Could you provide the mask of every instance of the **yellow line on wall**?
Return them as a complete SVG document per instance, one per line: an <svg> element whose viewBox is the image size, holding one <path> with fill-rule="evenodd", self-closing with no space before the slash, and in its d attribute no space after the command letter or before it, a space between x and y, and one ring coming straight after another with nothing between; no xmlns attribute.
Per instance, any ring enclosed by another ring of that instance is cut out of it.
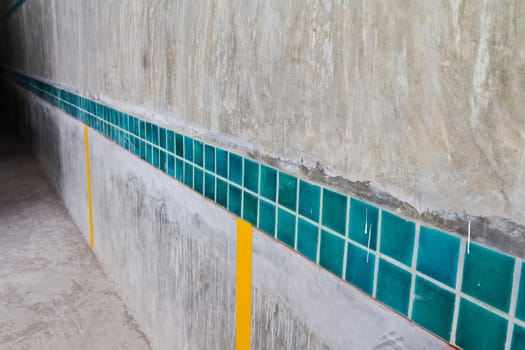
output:
<svg viewBox="0 0 525 350"><path fill-rule="evenodd" d="M252 285L251 281L252 265L252 226L244 220L237 218L237 244L236 267L236 350L250 350L251 308L251 291Z"/></svg>
<svg viewBox="0 0 525 350"><path fill-rule="evenodd" d="M92 197L91 188L91 178L89 148L89 129L87 125L85 125L84 128L85 143L86 161L87 183L88 204L89 210L89 231L90 237L89 235L90 240L89 241L90 247L93 251L94 246L93 223Z"/></svg>

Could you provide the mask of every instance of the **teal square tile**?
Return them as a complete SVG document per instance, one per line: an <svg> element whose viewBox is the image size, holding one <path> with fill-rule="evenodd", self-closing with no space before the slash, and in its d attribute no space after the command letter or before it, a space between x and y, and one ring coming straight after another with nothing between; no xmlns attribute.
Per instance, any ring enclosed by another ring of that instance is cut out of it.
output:
<svg viewBox="0 0 525 350"><path fill-rule="evenodd" d="M147 162L151 164L153 163L153 155L152 157L153 151L153 146L150 144L146 144L146 157L145 157Z"/></svg>
<svg viewBox="0 0 525 350"><path fill-rule="evenodd" d="M159 144L160 148L164 149L165 151L167 148L166 130L167 129L160 127L159 130Z"/></svg>
<svg viewBox="0 0 525 350"><path fill-rule="evenodd" d="M167 172L167 155L165 151L160 150L159 153L159 169L164 172Z"/></svg>
<svg viewBox="0 0 525 350"><path fill-rule="evenodd" d="M194 178L193 189L197 192L201 194L204 194L204 175L202 170L198 168L194 168Z"/></svg>
<svg viewBox="0 0 525 350"><path fill-rule="evenodd" d="M321 233L320 251L319 262L320 265L337 276L342 278L344 255L344 247L345 243L343 239L326 231L322 230Z"/></svg>
<svg viewBox="0 0 525 350"><path fill-rule="evenodd" d="M175 136L175 149L176 155L180 157L184 157L184 139L183 135L177 133Z"/></svg>
<svg viewBox="0 0 525 350"><path fill-rule="evenodd" d="M455 289L459 253L460 239L441 231L424 227L420 227L419 246L417 264L417 270Z"/></svg>
<svg viewBox="0 0 525 350"><path fill-rule="evenodd" d="M151 128L151 137L150 142L157 146L159 145L159 130L158 126L154 124L150 124Z"/></svg>
<svg viewBox="0 0 525 350"><path fill-rule="evenodd" d="M169 130L167 130L166 133L166 148L168 151L169 152L174 153L175 151L175 135L173 131Z"/></svg>
<svg viewBox="0 0 525 350"><path fill-rule="evenodd" d="M224 177L224 178L228 178L228 152L222 149L218 148L216 148L216 170L218 175Z"/></svg>
<svg viewBox="0 0 525 350"><path fill-rule="evenodd" d="M184 137L184 158L189 161L192 162L193 162L193 140L191 137L185 136Z"/></svg>
<svg viewBox="0 0 525 350"><path fill-rule="evenodd" d="M311 184L305 181L301 180L299 186L299 205L298 212L305 217L310 219L316 222L319 222L320 195L320 187L316 185Z"/></svg>
<svg viewBox="0 0 525 350"><path fill-rule="evenodd" d="M298 251L312 261L315 262L317 261L317 250L319 239L319 228L311 223L303 219L299 218L298 221L297 248Z"/></svg>
<svg viewBox="0 0 525 350"><path fill-rule="evenodd" d="M185 163L184 166L184 184L191 188L193 188L193 166L189 163Z"/></svg>
<svg viewBox="0 0 525 350"><path fill-rule="evenodd" d="M194 163L197 165L202 167L203 165L203 144L201 141L195 140L194 141L193 147L194 149Z"/></svg>
<svg viewBox="0 0 525 350"><path fill-rule="evenodd" d="M465 253L462 286L462 292L467 294L492 306L505 312L509 310L513 279L514 269L514 258L476 244L470 244L470 254Z"/></svg>
<svg viewBox="0 0 525 350"><path fill-rule="evenodd" d="M283 209L279 208L278 211L278 223L277 238L284 243L293 248L294 248L295 244L295 226L296 222L295 221L296 217Z"/></svg>
<svg viewBox="0 0 525 350"><path fill-rule="evenodd" d="M423 278L417 276L415 287L412 316L412 320L449 342L450 340L451 331L455 304L455 294L442 288Z"/></svg>
<svg viewBox="0 0 525 350"><path fill-rule="evenodd" d="M229 157L229 180L241 186L242 186L242 173L243 169L242 162L242 157L236 154L230 152Z"/></svg>
<svg viewBox="0 0 525 350"><path fill-rule="evenodd" d="M204 193L206 197L213 201L215 200L215 178L216 177L211 174L207 173L205 173L205 180L204 187L205 185Z"/></svg>
<svg viewBox="0 0 525 350"><path fill-rule="evenodd" d="M214 173L215 171L215 149L213 146L209 145L205 145L205 158L204 156L205 169L209 171Z"/></svg>
<svg viewBox="0 0 525 350"><path fill-rule="evenodd" d="M249 159L244 158L244 187L253 192L258 194L259 178L259 164Z"/></svg>
<svg viewBox="0 0 525 350"><path fill-rule="evenodd" d="M242 207L242 191L239 187L229 184L229 189L228 210L238 216L241 217Z"/></svg>
<svg viewBox="0 0 525 350"><path fill-rule="evenodd" d="M276 211L276 209L274 205L265 201L260 199L259 202L259 221L258 225L259 229L272 236L275 236Z"/></svg>
<svg viewBox="0 0 525 350"><path fill-rule="evenodd" d="M345 230L347 214L347 197L343 195L333 191L323 188L323 201L322 220L322 224L326 227L331 229L341 234L341 235L345 235Z"/></svg>
<svg viewBox="0 0 525 350"><path fill-rule="evenodd" d="M378 275L377 279L376 298L400 313L406 316L408 312L411 284L411 273L401 268L382 259L379 259Z"/></svg>
<svg viewBox="0 0 525 350"><path fill-rule="evenodd" d="M169 154L167 156L167 172L169 176L174 177L175 175L175 158L173 155Z"/></svg>
<svg viewBox="0 0 525 350"><path fill-rule="evenodd" d="M367 251L356 246L348 242L347 260L346 265L346 273L345 280L370 295L372 295L375 269L375 254L371 253L367 255Z"/></svg>
<svg viewBox="0 0 525 350"><path fill-rule="evenodd" d="M507 330L507 321L503 318L487 310L480 306L462 298L460 305L456 335L456 344L466 350L472 349L479 350L501 350L505 349L506 336Z"/></svg>
<svg viewBox="0 0 525 350"><path fill-rule="evenodd" d="M261 165L260 170L260 177L261 175L260 184L260 195L272 201L276 202L276 192L277 176L277 172L275 169L268 167L264 165Z"/></svg>
<svg viewBox="0 0 525 350"><path fill-rule="evenodd" d="M513 330L512 341L511 346L511 350L525 350L525 328L522 327L516 324L515 323Z"/></svg>
<svg viewBox="0 0 525 350"><path fill-rule="evenodd" d="M279 188L278 203L283 206L293 211L297 210L296 209L297 195L297 178L288 174L279 171Z"/></svg>
<svg viewBox="0 0 525 350"><path fill-rule="evenodd" d="M258 204L258 200L257 197L245 191L244 190L243 209L243 219L252 224L253 225L257 225Z"/></svg>
<svg viewBox="0 0 525 350"><path fill-rule="evenodd" d="M521 263L521 274L519 284L519 285L515 287L518 288L518 295L516 307L515 316L519 319L523 321L525 321L525 263Z"/></svg>
<svg viewBox="0 0 525 350"><path fill-rule="evenodd" d="M184 178L184 164L182 160L180 159L176 159L176 164L175 171L176 179L181 182L183 182Z"/></svg>
<svg viewBox="0 0 525 350"><path fill-rule="evenodd" d="M225 208L229 207L228 206L228 186L227 182L222 180L219 178L217 178L216 187L216 202Z"/></svg>
<svg viewBox="0 0 525 350"><path fill-rule="evenodd" d="M140 134L139 135L143 140L147 140L146 135L146 122L139 120L139 130Z"/></svg>
<svg viewBox="0 0 525 350"><path fill-rule="evenodd" d="M408 221L393 214L383 210L381 216L381 240L380 249L382 253L408 266L411 266L414 248L415 230L415 222Z"/></svg>
<svg viewBox="0 0 525 350"><path fill-rule="evenodd" d="M376 250L377 240L378 220L379 210L375 207L359 200L352 198L350 201L349 238L356 242L368 247L373 250Z"/></svg>

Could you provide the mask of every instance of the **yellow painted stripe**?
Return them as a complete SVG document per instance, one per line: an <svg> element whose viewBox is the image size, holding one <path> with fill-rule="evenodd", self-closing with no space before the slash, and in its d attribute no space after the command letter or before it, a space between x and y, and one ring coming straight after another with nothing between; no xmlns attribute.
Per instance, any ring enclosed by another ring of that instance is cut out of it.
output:
<svg viewBox="0 0 525 350"><path fill-rule="evenodd" d="M244 220L237 218L237 246L236 269L236 350L250 350L250 344L251 310L251 298L252 280L251 276L252 270L252 226Z"/></svg>
<svg viewBox="0 0 525 350"><path fill-rule="evenodd" d="M89 129L87 125L85 125L84 128L85 143L86 161L87 183L88 200L89 214L89 218L90 248L93 249L94 247L93 223L92 197L91 186L91 177L89 149Z"/></svg>

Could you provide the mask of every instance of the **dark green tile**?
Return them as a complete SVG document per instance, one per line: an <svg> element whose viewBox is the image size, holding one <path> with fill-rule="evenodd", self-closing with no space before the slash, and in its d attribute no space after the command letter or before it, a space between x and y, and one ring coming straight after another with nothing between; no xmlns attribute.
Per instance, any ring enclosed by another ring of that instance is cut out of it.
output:
<svg viewBox="0 0 525 350"><path fill-rule="evenodd" d="M204 175L202 170L197 168L194 168L194 178L193 189L197 192L201 194L205 193L204 192Z"/></svg>
<svg viewBox="0 0 525 350"><path fill-rule="evenodd" d="M258 204L258 200L257 197L245 191L244 193L243 206L243 219L247 221L253 225L257 225Z"/></svg>
<svg viewBox="0 0 525 350"><path fill-rule="evenodd" d="M346 274L345 279L352 284L366 293L372 296L375 268L375 254L371 253L367 256L367 251L356 246L350 243L348 243L346 270Z"/></svg>
<svg viewBox="0 0 525 350"><path fill-rule="evenodd" d="M139 121L139 135L143 140L147 140L146 135L146 123L144 121L140 120Z"/></svg>
<svg viewBox="0 0 525 350"><path fill-rule="evenodd" d="M261 164L260 173L261 178L260 183L260 195L272 201L276 202L276 192L277 176L277 172L275 169L262 165Z"/></svg>
<svg viewBox="0 0 525 350"><path fill-rule="evenodd" d="M521 273L519 285L515 287L520 289L518 289L518 297L516 307L515 316L519 319L523 321L525 321L525 263L521 263Z"/></svg>
<svg viewBox="0 0 525 350"><path fill-rule="evenodd" d="M229 189L228 210L233 213L240 217L241 216L242 206L242 191L239 187L229 184Z"/></svg>
<svg viewBox="0 0 525 350"><path fill-rule="evenodd" d="M462 298L459 311L457 331L456 332L456 344L466 350L503 350L505 347L507 328L507 321L499 316L467 300Z"/></svg>
<svg viewBox="0 0 525 350"><path fill-rule="evenodd" d="M150 142L154 143L153 144L158 146L159 144L159 130L158 126L154 124L150 124L151 126L151 138Z"/></svg>
<svg viewBox="0 0 525 350"><path fill-rule="evenodd" d="M293 248L295 243L295 216L282 209L278 208L278 225L277 238L284 243Z"/></svg>
<svg viewBox="0 0 525 350"><path fill-rule="evenodd" d="M450 339L455 303L455 294L440 287L420 277L417 277L415 287L412 316L412 320L439 336L447 341L451 340Z"/></svg>
<svg viewBox="0 0 525 350"><path fill-rule="evenodd" d="M203 165L203 144L201 141L195 140L194 141L194 146L193 144L194 150L194 163L197 165L202 167Z"/></svg>
<svg viewBox="0 0 525 350"><path fill-rule="evenodd" d="M312 261L315 262L317 261L317 249L319 238L319 229L318 227L303 219L299 218L298 221L297 249L298 251Z"/></svg>
<svg viewBox="0 0 525 350"><path fill-rule="evenodd" d="M216 148L216 170L218 175L224 177L224 178L228 178L228 152L222 149L218 148Z"/></svg>
<svg viewBox="0 0 525 350"><path fill-rule="evenodd" d="M160 127L159 130L159 145L162 149L166 150L167 148L166 129L161 127Z"/></svg>
<svg viewBox="0 0 525 350"><path fill-rule="evenodd" d="M183 135L179 134L176 134L175 137L175 147L176 155L180 157L184 157L184 139Z"/></svg>
<svg viewBox="0 0 525 350"><path fill-rule="evenodd" d="M175 158L173 155L169 154L168 153L167 160L167 171L169 176L174 177L175 175Z"/></svg>
<svg viewBox="0 0 525 350"><path fill-rule="evenodd" d="M510 304L510 298L512 287L514 268L514 258L497 252L475 244L470 244L470 253L465 255L462 285L462 292L482 301L503 311L508 312Z"/></svg>
<svg viewBox="0 0 525 350"><path fill-rule="evenodd" d="M215 171L215 149L214 147L209 145L205 145L205 162L204 160L205 165L205 169L214 173Z"/></svg>
<svg viewBox="0 0 525 350"><path fill-rule="evenodd" d="M184 168L184 185L185 183L188 187L193 188L193 166L189 163L185 163Z"/></svg>
<svg viewBox="0 0 525 350"><path fill-rule="evenodd" d="M411 273L400 268L380 258L379 262L376 295L377 299L397 311L406 316L408 312L411 284Z"/></svg>
<svg viewBox="0 0 525 350"><path fill-rule="evenodd" d="M219 178L217 178L216 189L216 202L220 205L226 208L227 208L228 204L228 186L227 182L222 180Z"/></svg>
<svg viewBox="0 0 525 350"><path fill-rule="evenodd" d="M193 162L193 140L191 137L185 136L184 137L184 158L189 161L192 162Z"/></svg>
<svg viewBox="0 0 525 350"><path fill-rule="evenodd" d="M167 172L167 155L165 151L161 150L159 152L159 169L164 172Z"/></svg>
<svg viewBox="0 0 525 350"><path fill-rule="evenodd" d="M525 328L522 327L516 324L515 323L513 330L511 350L525 350Z"/></svg>
<svg viewBox="0 0 525 350"><path fill-rule="evenodd" d="M322 230L321 233L320 251L319 264L326 269L339 277L342 277L343 266L344 256L344 247L345 243L343 239L326 231Z"/></svg>
<svg viewBox="0 0 525 350"><path fill-rule="evenodd" d="M417 265L417 270L453 288L455 287L456 281L460 239L441 231L424 227L420 227L419 246Z"/></svg>
<svg viewBox="0 0 525 350"><path fill-rule="evenodd" d="M150 144L146 144L146 157L145 157L147 162L151 164L153 163L153 146Z"/></svg>
<svg viewBox="0 0 525 350"><path fill-rule="evenodd" d="M204 193L206 197L214 201L215 199L215 178L212 174L206 173L205 174L205 193Z"/></svg>
<svg viewBox="0 0 525 350"><path fill-rule="evenodd" d="M333 191L323 188L323 199L322 222L323 225L341 234L341 235L345 235L345 229L347 213L347 197L343 195Z"/></svg>
<svg viewBox="0 0 525 350"><path fill-rule="evenodd" d="M176 179L181 182L183 182L184 178L184 164L182 160L180 159L176 159L176 164L175 171Z"/></svg>
<svg viewBox="0 0 525 350"><path fill-rule="evenodd" d="M293 211L297 210L296 209L297 195L297 178L288 174L279 171L279 188L278 203L283 206Z"/></svg>
<svg viewBox="0 0 525 350"><path fill-rule="evenodd" d="M412 262L414 244L415 230L415 226L414 222L408 221L386 211L382 211L381 218L381 240L380 249L382 253L408 266L411 266Z"/></svg>
<svg viewBox="0 0 525 350"><path fill-rule="evenodd" d="M166 133L166 148L169 152L174 153L175 151L175 135L173 131L169 130L167 130Z"/></svg>
<svg viewBox="0 0 525 350"><path fill-rule="evenodd" d="M352 198L350 202L349 234L349 236L352 240L370 248L375 251L377 243L378 218L379 214L379 210L375 207L359 200Z"/></svg>
<svg viewBox="0 0 525 350"><path fill-rule="evenodd" d="M320 195L320 187L301 180L299 186L299 204L298 213L316 222L319 222Z"/></svg>
<svg viewBox="0 0 525 350"><path fill-rule="evenodd" d="M272 236L276 236L275 235L276 210L274 205L263 200L259 200L259 220L258 227L263 231Z"/></svg>
<svg viewBox="0 0 525 350"><path fill-rule="evenodd" d="M253 192L258 193L259 179L259 164L249 159L244 158L244 187L248 189Z"/></svg>
<svg viewBox="0 0 525 350"><path fill-rule="evenodd" d="M231 181L241 186L242 186L242 157L236 154L230 152L229 157L229 177L230 181Z"/></svg>

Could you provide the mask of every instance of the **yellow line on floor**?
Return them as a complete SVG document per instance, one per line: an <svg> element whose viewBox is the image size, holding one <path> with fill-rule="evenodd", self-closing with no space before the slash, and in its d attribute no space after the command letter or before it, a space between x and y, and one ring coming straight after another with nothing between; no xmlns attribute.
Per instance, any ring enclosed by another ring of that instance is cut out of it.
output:
<svg viewBox="0 0 525 350"><path fill-rule="evenodd" d="M252 280L251 276L252 270L252 225L237 217L237 244L236 267L236 350L250 350L250 344L251 310L251 298Z"/></svg>
<svg viewBox="0 0 525 350"><path fill-rule="evenodd" d="M94 247L93 222L92 198L91 185L91 172L90 167L89 144L89 129L87 125L85 125L84 128L85 143L86 161L87 183L88 204L89 210L89 224L90 242L89 240L90 248L93 249Z"/></svg>

